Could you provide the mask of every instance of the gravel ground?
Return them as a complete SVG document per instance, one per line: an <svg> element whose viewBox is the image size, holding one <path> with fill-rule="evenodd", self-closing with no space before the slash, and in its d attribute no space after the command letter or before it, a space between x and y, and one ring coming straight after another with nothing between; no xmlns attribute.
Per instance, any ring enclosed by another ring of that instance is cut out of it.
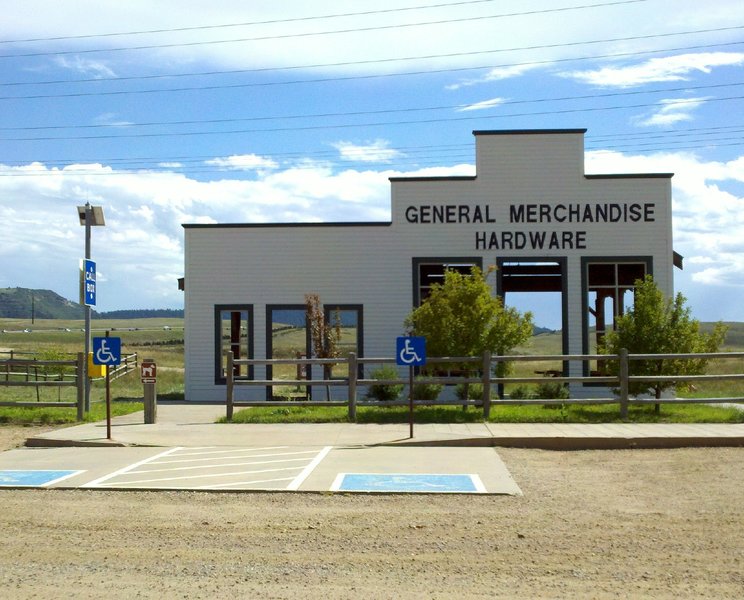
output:
<svg viewBox="0 0 744 600"><path fill-rule="evenodd" d="M557 452L509 449L497 450L525 494L520 497L305 494L67 491L43 490L1 491L0 589L4 598L424 598L744 598L744 511L741 500L744 483L744 448L710 449ZM0 427L0 450L12 447L29 434L29 428Z"/></svg>

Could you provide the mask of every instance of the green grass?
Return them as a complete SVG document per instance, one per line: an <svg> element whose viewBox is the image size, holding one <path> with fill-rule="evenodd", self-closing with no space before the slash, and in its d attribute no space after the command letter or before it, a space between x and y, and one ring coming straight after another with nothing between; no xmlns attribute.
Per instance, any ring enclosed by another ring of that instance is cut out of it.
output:
<svg viewBox="0 0 744 600"><path fill-rule="evenodd" d="M533 406L492 406L489 423L612 423L628 422L645 423L744 423L744 412L735 408L723 408L704 405L662 405L660 413L656 415L653 405L630 406L628 419L624 420L620 418L618 405L584 405L568 404L557 407ZM286 407L245 408L233 414L233 423L348 423L348 410L344 407L317 407L290 406ZM483 422L482 410L474 408L464 410L460 407L417 407L414 412L414 423L472 423ZM357 407L357 423L377 424L396 423L409 423L408 407L396 406L392 407ZM220 422L227 422L223 417Z"/></svg>
<svg viewBox="0 0 744 600"><path fill-rule="evenodd" d="M78 423L76 408L37 407L0 407L0 424L28 425L32 424L53 425L73 424ZM143 410L143 402L112 402L111 413L113 417ZM97 422L106 419L106 408L105 403L91 404L91 411L84 416L83 422Z"/></svg>

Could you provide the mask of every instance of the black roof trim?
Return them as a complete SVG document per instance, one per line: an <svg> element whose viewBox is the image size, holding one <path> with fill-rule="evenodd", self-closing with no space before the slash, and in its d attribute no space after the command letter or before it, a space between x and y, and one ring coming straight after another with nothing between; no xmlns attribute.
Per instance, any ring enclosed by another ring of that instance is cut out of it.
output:
<svg viewBox="0 0 744 600"><path fill-rule="evenodd" d="M477 176L439 176L441 177L433 176L412 176L410 177L401 176L397 177L390 177L389 182L399 182L404 181L409 182L414 181L418 182L433 181L472 181L476 180Z"/></svg>
<svg viewBox="0 0 744 600"><path fill-rule="evenodd" d="M392 222L328 222L306 223L300 223L288 222L286 223L276 222L270 223L220 223L198 224L182 224L183 229L223 229L246 228L300 228L304 227L313 228L336 227L388 227L392 225Z"/></svg>
<svg viewBox="0 0 744 600"><path fill-rule="evenodd" d="M525 129L503 130L476 130L472 132L474 136L483 135L522 135L537 134L541 135L548 134L583 134L587 132L587 128L581 128L577 129Z"/></svg>
<svg viewBox="0 0 744 600"><path fill-rule="evenodd" d="M667 179L673 177L675 173L640 173L636 174L593 174L583 176L587 179L624 179L647 178L662 178Z"/></svg>

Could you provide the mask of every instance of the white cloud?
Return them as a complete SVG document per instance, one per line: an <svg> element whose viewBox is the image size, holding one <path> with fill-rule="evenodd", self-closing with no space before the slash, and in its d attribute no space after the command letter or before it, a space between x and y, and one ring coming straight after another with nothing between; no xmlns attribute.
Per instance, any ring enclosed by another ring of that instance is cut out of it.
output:
<svg viewBox="0 0 744 600"><path fill-rule="evenodd" d="M637 125L644 126L668 126L681 121L689 121L693 119L692 112L704 104L709 98L682 98L678 99L665 99L660 101L656 110L642 117L637 117L634 121Z"/></svg>
<svg viewBox="0 0 744 600"><path fill-rule="evenodd" d="M496 67L491 69L484 75L478 78L466 79L454 84L446 86L446 89L454 91L465 87L509 79L518 77L532 70L539 68L545 68L544 64L537 65L533 64L523 64L521 65L513 65L501 67Z"/></svg>
<svg viewBox="0 0 744 600"><path fill-rule="evenodd" d="M105 62L98 60L94 60L77 56L58 56L53 60L58 66L68 70L71 70L93 78L108 78L117 76L114 70Z"/></svg>
<svg viewBox="0 0 744 600"><path fill-rule="evenodd" d="M272 159L266 158L251 153L246 155L234 155L226 157L219 157L205 161L205 164L227 170L250 171L261 171L274 169L278 167L278 163Z"/></svg>
<svg viewBox="0 0 744 600"><path fill-rule="evenodd" d="M738 66L744 65L744 53L710 52L712 53L694 53L658 58L653 58L638 64L625 66L609 66L594 70L572 71L561 73L563 77L571 78L591 85L603 87L633 87L656 82L687 81L694 72L710 73L715 67Z"/></svg>
<svg viewBox="0 0 744 600"><path fill-rule="evenodd" d="M503 98L494 98L492 99L486 100L471 104L462 106L456 109L458 113L459 112L463 112L479 110L484 110L496 107L504 103L507 100Z"/></svg>
<svg viewBox="0 0 744 600"><path fill-rule="evenodd" d="M374 141L366 144L354 144L353 142L341 141L332 144L339 152L341 158L348 161L357 162L382 163L388 163L403 155L398 151L390 147L390 142L386 140L378 139Z"/></svg>

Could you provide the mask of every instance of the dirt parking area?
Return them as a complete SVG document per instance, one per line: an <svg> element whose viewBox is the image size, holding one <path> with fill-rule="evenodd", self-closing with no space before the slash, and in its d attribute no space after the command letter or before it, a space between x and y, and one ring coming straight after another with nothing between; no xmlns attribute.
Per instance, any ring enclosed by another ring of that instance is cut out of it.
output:
<svg viewBox="0 0 744 600"><path fill-rule="evenodd" d="M744 598L744 448L704 449L560 452L510 449L497 450L524 493L523 497L305 494L0 490L3 542L0 554L0 586L4 598L467 598ZM26 428L0 427L0 449L12 447L30 431Z"/></svg>

